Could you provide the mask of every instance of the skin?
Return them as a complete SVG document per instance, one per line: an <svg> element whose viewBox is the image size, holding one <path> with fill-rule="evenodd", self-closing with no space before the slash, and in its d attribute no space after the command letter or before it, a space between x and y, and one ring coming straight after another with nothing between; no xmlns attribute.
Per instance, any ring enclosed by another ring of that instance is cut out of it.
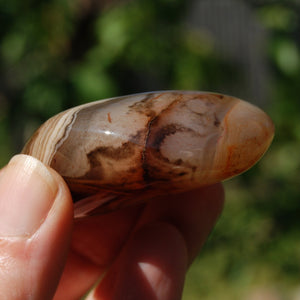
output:
<svg viewBox="0 0 300 300"><path fill-rule="evenodd" d="M99 300L120 299L172 300L181 299L185 275L189 266L197 255L215 224L222 210L224 198L223 187L219 184L177 195L154 199L145 205L131 207L108 214L82 219L73 219L72 201L68 188L58 174L35 159L25 155L17 155L0 173L0 299L70 299L79 299L86 294L88 300L95 299Z"/></svg>

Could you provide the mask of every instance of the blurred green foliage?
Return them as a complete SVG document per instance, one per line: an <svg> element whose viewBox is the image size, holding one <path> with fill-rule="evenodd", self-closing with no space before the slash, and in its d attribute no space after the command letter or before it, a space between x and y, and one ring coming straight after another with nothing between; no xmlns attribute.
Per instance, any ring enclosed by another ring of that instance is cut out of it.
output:
<svg viewBox="0 0 300 300"><path fill-rule="evenodd" d="M186 89L222 91L223 87L240 77L239 70L215 51L214 40L185 24L186 13L191 1L177 0L127 1L123 3L102 5L96 2L81 0L73 1L63 0L41 1L36 0L20 1L14 0L6 1L0 0L0 166L4 165L14 153L19 152L28 137L46 119L66 108L97 99L152 90L169 89ZM246 1L256 19L268 32L267 40L266 59L271 72L271 86L266 109L276 124L276 137L270 150L259 164L243 175L226 183L227 200L223 214L209 241L188 274L184 300L203 299L253 299L250 294L260 289L274 291L285 299L297 299L293 295L300 287L300 133L300 3L292 1Z"/></svg>

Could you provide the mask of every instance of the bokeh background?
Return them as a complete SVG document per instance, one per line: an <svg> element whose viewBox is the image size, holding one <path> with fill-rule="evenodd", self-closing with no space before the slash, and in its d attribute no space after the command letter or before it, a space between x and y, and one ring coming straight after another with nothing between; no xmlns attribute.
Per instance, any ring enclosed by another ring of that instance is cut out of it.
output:
<svg viewBox="0 0 300 300"><path fill-rule="evenodd" d="M64 109L97 99L146 91L172 89L207 90L235 95L262 107L274 120L276 127L276 135L272 146L261 162L245 174L225 183L227 198L224 212L205 247L188 273L183 300L203 299L300 300L300 90L300 1L251 0L145 0L137 1L57 0L48 1L36 0L0 0L0 166L4 166L12 155L19 152L26 140L38 126L48 118Z"/></svg>

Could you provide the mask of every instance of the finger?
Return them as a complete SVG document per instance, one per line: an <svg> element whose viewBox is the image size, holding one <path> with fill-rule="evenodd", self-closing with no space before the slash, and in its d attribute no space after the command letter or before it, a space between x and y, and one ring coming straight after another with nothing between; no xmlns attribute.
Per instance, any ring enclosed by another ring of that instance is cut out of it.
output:
<svg viewBox="0 0 300 300"><path fill-rule="evenodd" d="M79 254L100 267L105 268L112 262L120 250L136 223L142 211L141 207L132 207L120 210L108 214L75 220L73 236L72 237L72 249L74 252Z"/></svg>
<svg viewBox="0 0 300 300"><path fill-rule="evenodd" d="M98 286L91 294L88 299L120 299L128 297L132 299L180 299L182 291L185 274L189 264L200 249L213 227L222 209L223 203L223 188L219 185L175 196L169 199L159 199L152 201L146 209L138 225L137 230L120 256Z"/></svg>
<svg viewBox="0 0 300 300"><path fill-rule="evenodd" d="M0 178L0 299L52 299L63 268L71 234L72 222L72 204L69 192L60 176L37 160L31 157L23 155L19 155L14 157L6 167L1 171Z"/></svg>
<svg viewBox="0 0 300 300"><path fill-rule="evenodd" d="M134 207L114 212L109 214L75 220L73 235L72 234L71 250L58 288L54 298L55 300L74 299L78 299L84 295L99 279L108 268L119 253L130 233L141 211L139 207Z"/></svg>
<svg viewBox="0 0 300 300"><path fill-rule="evenodd" d="M136 233L119 258L96 289L89 295L88 300L103 299L118 299L173 300L180 299L187 265L187 255L185 243L180 233L172 226L166 223L156 223L144 227Z"/></svg>
<svg viewBox="0 0 300 300"><path fill-rule="evenodd" d="M143 214L138 225L138 227L157 221L168 222L177 228L182 234L186 242L188 252L189 262L190 264L197 255L217 221L222 211L224 203L224 190L222 184L216 184L207 187L166 198L160 198L150 202Z"/></svg>

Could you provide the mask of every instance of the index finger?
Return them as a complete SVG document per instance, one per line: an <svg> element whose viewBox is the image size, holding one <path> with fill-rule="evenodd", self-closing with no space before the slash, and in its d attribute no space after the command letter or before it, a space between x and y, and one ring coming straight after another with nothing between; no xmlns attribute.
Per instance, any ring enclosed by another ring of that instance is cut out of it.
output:
<svg viewBox="0 0 300 300"><path fill-rule="evenodd" d="M219 184L213 186L177 195L152 200L145 209L131 237L119 256L101 282L89 296L88 299L118 299L123 295L131 295L132 299L180 299L184 282L185 274L189 265L203 245L222 210L224 198L223 187Z"/></svg>

